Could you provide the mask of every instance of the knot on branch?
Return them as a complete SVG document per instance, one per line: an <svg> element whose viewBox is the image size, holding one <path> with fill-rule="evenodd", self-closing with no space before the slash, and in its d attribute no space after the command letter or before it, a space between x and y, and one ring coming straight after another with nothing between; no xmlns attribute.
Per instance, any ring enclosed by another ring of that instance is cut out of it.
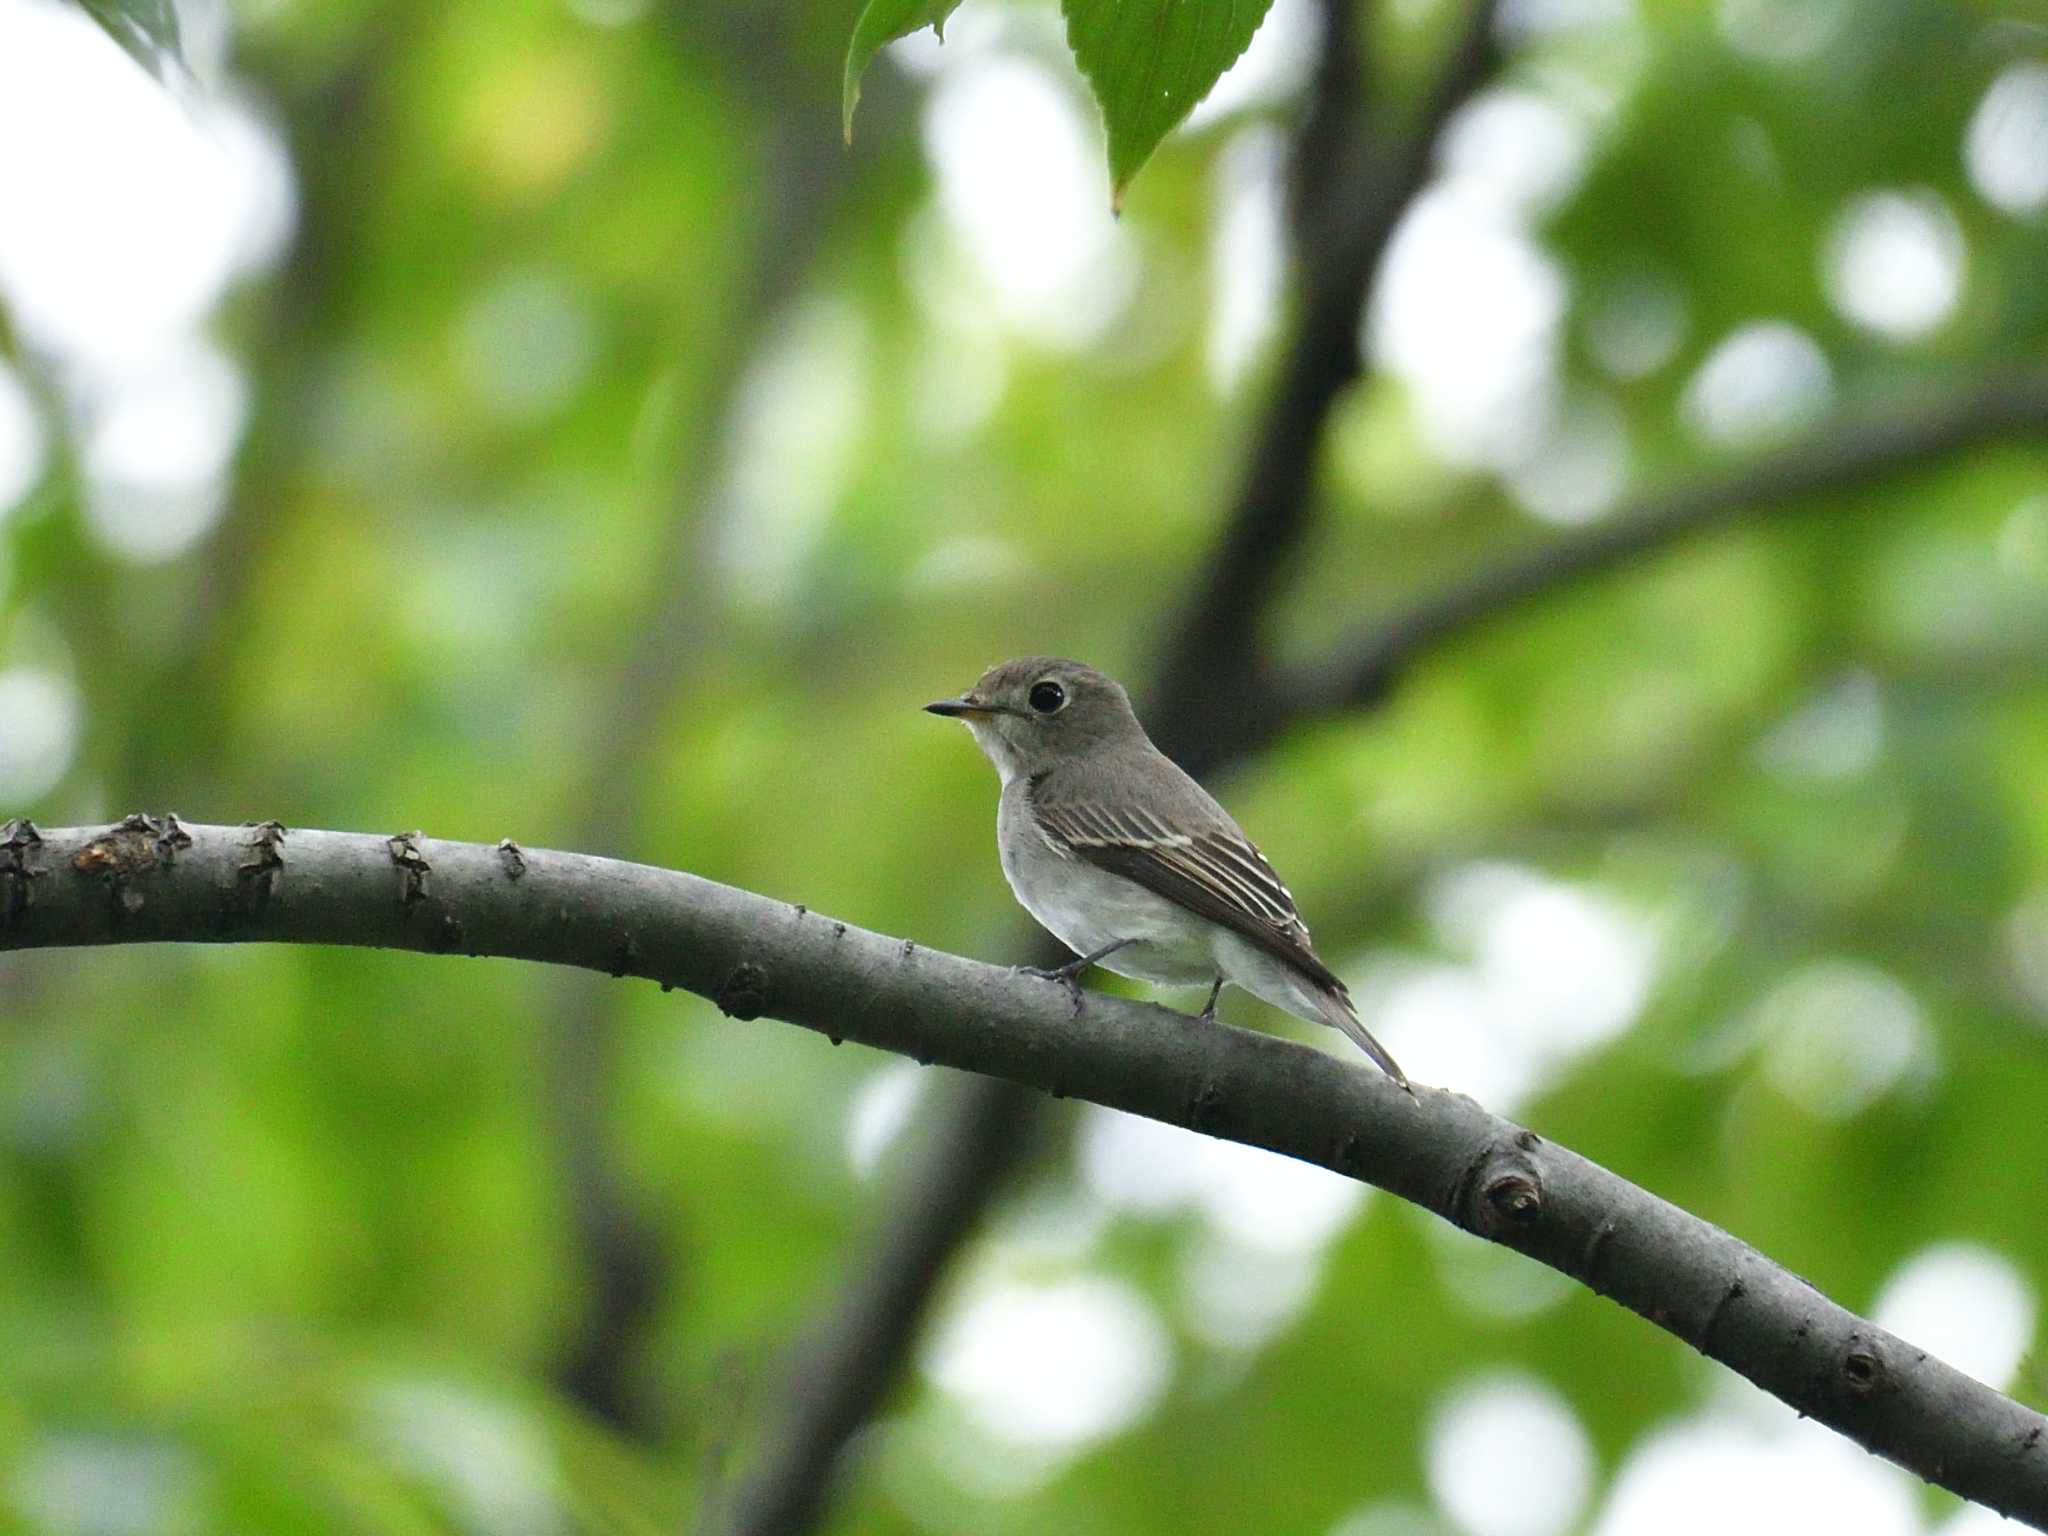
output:
<svg viewBox="0 0 2048 1536"><path fill-rule="evenodd" d="M1853 1336L1839 1365L1843 1383L1850 1394L1857 1397L1868 1397L1891 1386L1890 1370L1876 1341Z"/></svg>
<svg viewBox="0 0 2048 1536"><path fill-rule="evenodd" d="M1541 1214L1543 1193L1540 1181L1533 1172L1514 1171L1502 1174L1489 1181L1483 1193L1484 1203L1491 1225L1495 1230L1529 1225Z"/></svg>
<svg viewBox="0 0 2048 1536"><path fill-rule="evenodd" d="M170 866L178 852L191 846L192 840L173 813L163 822L142 813L132 813L86 845L71 859L73 869L84 877L103 879L107 884L116 918L141 911L145 898L134 882L155 869Z"/></svg>
<svg viewBox="0 0 2048 1536"><path fill-rule="evenodd" d="M31 904L33 880L41 877L47 872L29 864L30 853L44 842L33 822L25 818L15 818L0 826L0 932L9 927Z"/></svg>
<svg viewBox="0 0 2048 1536"><path fill-rule="evenodd" d="M1523 1132L1509 1145L1490 1141L1468 1164L1453 1193L1448 1213L1461 1224L1480 1235L1507 1239L1533 1228L1543 1214L1545 1195L1543 1181L1535 1156L1542 1142L1531 1133Z"/></svg>
<svg viewBox="0 0 2048 1536"><path fill-rule="evenodd" d="M280 849L286 835L284 824L274 820L247 825L252 835L245 845L253 856L237 865L235 890L228 907L229 915L261 918L281 881L284 862Z"/></svg>
<svg viewBox="0 0 2048 1536"><path fill-rule="evenodd" d="M509 880L516 881L524 877L527 871L527 864L525 852L516 841L508 837L500 841L496 848Z"/></svg>
<svg viewBox="0 0 2048 1536"><path fill-rule="evenodd" d="M394 835L387 839L387 847L394 865L401 874L401 905L408 912L426 897L426 880L432 866L418 845L423 833L416 831Z"/></svg>
<svg viewBox="0 0 2048 1536"><path fill-rule="evenodd" d="M749 1022L759 1017L766 1005L767 974L761 967L750 962L743 962L735 968L720 987L714 999L715 1004L725 1016Z"/></svg>

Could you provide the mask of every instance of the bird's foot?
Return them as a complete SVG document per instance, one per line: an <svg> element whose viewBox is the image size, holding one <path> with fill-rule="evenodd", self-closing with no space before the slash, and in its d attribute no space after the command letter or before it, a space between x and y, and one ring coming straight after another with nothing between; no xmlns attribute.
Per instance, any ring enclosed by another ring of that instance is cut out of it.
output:
<svg viewBox="0 0 2048 1536"><path fill-rule="evenodd" d="M1224 978L1219 975L1215 980L1204 1006L1196 1016L1198 1020L1206 1024L1213 1024L1216 1020L1216 1008Z"/></svg>
<svg viewBox="0 0 2048 1536"><path fill-rule="evenodd" d="M1074 1014L1078 1016L1083 1005L1083 990L1078 978L1092 961L1086 956L1060 966L1049 968L1025 965L1013 967L1016 973L1056 982L1067 990Z"/></svg>
<svg viewBox="0 0 2048 1536"><path fill-rule="evenodd" d="M1020 973L1058 982L1068 989L1074 1012L1077 1016L1082 1008L1083 992L1078 979L1081 974L1107 956L1123 948L1133 941L1124 939L1111 942L1057 967L1019 966L1012 968Z"/></svg>

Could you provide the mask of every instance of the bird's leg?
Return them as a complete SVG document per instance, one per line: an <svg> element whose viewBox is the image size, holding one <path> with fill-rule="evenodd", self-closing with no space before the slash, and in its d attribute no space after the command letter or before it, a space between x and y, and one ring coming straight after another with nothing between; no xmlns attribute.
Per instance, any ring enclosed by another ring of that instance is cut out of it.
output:
<svg viewBox="0 0 2048 1536"><path fill-rule="evenodd" d="M1214 1023L1218 997L1226 979L1219 973L1215 979L1204 1006L1198 1015L1198 1019L1206 1023Z"/></svg>
<svg viewBox="0 0 2048 1536"><path fill-rule="evenodd" d="M1100 947L1057 967L1045 968L1030 966L1020 966L1013 968L1020 973L1058 982L1067 989L1073 1002L1075 1014L1079 1013L1082 1003L1082 991L1078 979L1081 974L1107 956L1133 942L1129 939L1121 939Z"/></svg>

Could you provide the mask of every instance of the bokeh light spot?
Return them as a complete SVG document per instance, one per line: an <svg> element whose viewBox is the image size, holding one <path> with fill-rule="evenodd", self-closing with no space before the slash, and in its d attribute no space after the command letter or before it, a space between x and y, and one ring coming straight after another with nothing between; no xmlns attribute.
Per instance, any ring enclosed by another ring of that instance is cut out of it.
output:
<svg viewBox="0 0 2048 1536"><path fill-rule="evenodd" d="M1962 288L1965 246L1960 228L1939 196L1924 189L1911 192L1876 192L1854 201L1838 217L1825 254L1824 269L1831 301L1849 320L1894 340L1909 341L1935 330L1952 313Z"/></svg>
<svg viewBox="0 0 2048 1536"><path fill-rule="evenodd" d="M2037 1307L2032 1288L2008 1260L1981 1245L1953 1243L1929 1247L1914 1255L1885 1282L1870 1312L1875 1323L1993 1388L2005 1390L2018 1370L2033 1336Z"/></svg>
<svg viewBox="0 0 2048 1536"><path fill-rule="evenodd" d="M1427 1431L1425 1452L1428 1482L1435 1500L1471 1536L1561 1536L1577 1522L1591 1488L1595 1460L1590 1441L1569 1405L1544 1382L1521 1374L1503 1373L1464 1384L1436 1409Z"/></svg>
<svg viewBox="0 0 2048 1536"><path fill-rule="evenodd" d="M1151 1409L1165 1388L1172 1368L1172 1345L1148 1302L1129 1286L1101 1277L1081 1276L1044 1284L997 1280L972 1291L940 1326L926 1354L923 1368L936 1385L958 1399L980 1429L993 1439L1048 1450L1075 1449L1126 1428Z"/></svg>
<svg viewBox="0 0 2048 1536"><path fill-rule="evenodd" d="M2015 215L2032 215L2048 205L2048 64L2029 62L2011 65L1992 82L1965 131L1964 159L1969 176L1980 194L1996 207Z"/></svg>
<svg viewBox="0 0 2048 1536"><path fill-rule="evenodd" d="M1820 419L1833 403L1834 387L1832 370L1824 352L1808 334L1785 321L1766 320L1745 325L1727 337L1702 362L1686 389L1682 407L1687 421L1700 436L1723 446L1747 447L1791 437Z"/></svg>
<svg viewBox="0 0 2048 1536"><path fill-rule="evenodd" d="M62 780L78 748L82 726L81 704L76 690L62 677L41 668L23 666L0 670L0 720L7 728L0 732L0 803L18 808L48 792Z"/></svg>
<svg viewBox="0 0 2048 1536"><path fill-rule="evenodd" d="M1859 962L1820 961L1801 969L1774 988L1760 1003L1758 1029L1764 1046L1766 1074L1775 1086L1814 1115L1835 1120L1850 1118L1907 1081L1930 1074L1935 1064L1934 1044L1919 1004L1901 982Z"/></svg>

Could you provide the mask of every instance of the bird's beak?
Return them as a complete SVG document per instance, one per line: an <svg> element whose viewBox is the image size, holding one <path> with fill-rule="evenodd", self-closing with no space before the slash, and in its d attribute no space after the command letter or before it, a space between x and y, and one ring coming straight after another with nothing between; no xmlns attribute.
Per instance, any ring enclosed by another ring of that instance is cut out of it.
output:
<svg viewBox="0 0 2048 1536"><path fill-rule="evenodd" d="M982 720L988 718L991 712L985 705L964 697L936 701L925 706L926 711L939 716L969 720Z"/></svg>

